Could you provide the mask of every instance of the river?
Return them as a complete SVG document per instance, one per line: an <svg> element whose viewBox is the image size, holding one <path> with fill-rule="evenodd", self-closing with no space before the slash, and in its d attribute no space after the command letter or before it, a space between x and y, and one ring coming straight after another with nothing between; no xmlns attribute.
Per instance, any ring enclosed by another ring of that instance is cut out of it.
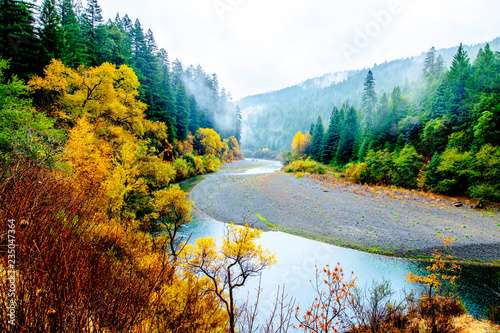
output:
<svg viewBox="0 0 500 333"><path fill-rule="evenodd" d="M375 281L389 280L394 291L394 299L401 299L403 292L421 288L420 286L406 282L406 274L411 271L423 274L427 264L417 261L399 258L377 255L331 245L307 239L284 233L272 231L263 233L259 241L263 248L267 249L276 254L277 264L262 272L261 287L263 291L261 297L261 313L266 313L266 309L270 308L275 298L277 289L284 285L286 294L295 298L302 309L306 309L315 297L314 290L310 281L315 279L315 267L322 268L329 264L331 268L339 263L346 273L353 271L357 277L356 286L369 286ZM465 265L462 269L459 292L469 312L477 318L483 316L483 312L489 305L500 301L489 287L495 280L495 275L500 273L498 268ZM191 242L202 237L220 238L223 234L225 229L225 224L194 210L192 222L183 227L182 234L186 236L192 234ZM281 166L279 162L262 161L259 167L233 171L229 170L219 171L234 174L246 175L267 173L279 170ZM259 282L259 278L254 278L249 280L245 286L237 292L239 302L245 301L249 293L251 301ZM189 190L208 175L187 181L181 184L184 190Z"/></svg>

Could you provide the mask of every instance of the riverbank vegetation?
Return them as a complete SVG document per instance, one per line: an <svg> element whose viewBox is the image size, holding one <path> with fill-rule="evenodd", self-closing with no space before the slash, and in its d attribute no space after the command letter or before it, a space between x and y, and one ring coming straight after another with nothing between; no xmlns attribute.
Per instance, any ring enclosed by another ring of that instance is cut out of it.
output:
<svg viewBox="0 0 500 333"><path fill-rule="evenodd" d="M201 67L184 67L178 59L170 66L166 50L158 50L151 31L144 32L138 19L133 23L127 15L104 23L97 0L88 1L86 8L75 8L72 1L44 0L36 17L34 4L22 1L3 1L0 7L0 164L0 253L3 259L0 265L0 331L20 332L252 332L259 328L265 332L287 332L292 325L293 302L278 293L267 323L257 324L257 305L237 304L234 293L249 279L275 263L274 256L255 243L261 231L229 225L219 248L214 239L201 239L191 246L179 233L180 228L191 220L192 203L174 182L200 174L215 171L223 163L242 158L238 141L241 130L240 110L232 104L230 94L219 87L217 75L206 75ZM332 322L351 302L367 318L396 323L414 308L398 308L398 317L371 317L350 294L354 281L345 284L336 269L325 271L329 294L322 294L333 311L319 319L307 311L302 326L324 327L323 331L335 331L337 324ZM431 306L428 311L424 301L416 301L415 314L453 316L439 307ZM350 330L363 329L363 321L357 321ZM320 314L321 306L315 300L311 308ZM391 316L392 302L383 308ZM310 168L309 162L303 162L304 168ZM314 171L322 167L312 164Z"/></svg>
<svg viewBox="0 0 500 333"><path fill-rule="evenodd" d="M466 195L477 200L480 208L488 202L500 200L500 152L498 148L498 116L496 102L500 88L499 82L500 56L487 45L479 51L472 65L462 45L458 48L450 68L445 71L433 48L427 53L420 85L411 92L395 87L391 94L384 93L379 97L375 91L376 79L370 70L366 76L363 89L362 107L358 109L345 102L340 108L334 107L326 129L320 116L305 134L297 132L292 144L292 151L282 154L285 167L294 160L310 158L315 161L343 170L350 181L379 185L390 185L410 189L418 189L444 195L462 196Z"/></svg>

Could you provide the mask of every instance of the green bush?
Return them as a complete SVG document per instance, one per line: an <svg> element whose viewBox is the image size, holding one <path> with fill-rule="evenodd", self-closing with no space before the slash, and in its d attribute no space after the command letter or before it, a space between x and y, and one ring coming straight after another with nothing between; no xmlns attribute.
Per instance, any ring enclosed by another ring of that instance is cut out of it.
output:
<svg viewBox="0 0 500 333"><path fill-rule="evenodd" d="M319 163L308 158L309 159L303 160L301 159L293 161L284 167L284 171L288 173L295 172L305 172L315 174L325 174L326 172L325 166Z"/></svg>
<svg viewBox="0 0 500 333"><path fill-rule="evenodd" d="M348 164L346 171L346 178L351 181L353 182L360 183L370 183L371 181L371 171L366 163L362 162L364 163L354 164Z"/></svg>

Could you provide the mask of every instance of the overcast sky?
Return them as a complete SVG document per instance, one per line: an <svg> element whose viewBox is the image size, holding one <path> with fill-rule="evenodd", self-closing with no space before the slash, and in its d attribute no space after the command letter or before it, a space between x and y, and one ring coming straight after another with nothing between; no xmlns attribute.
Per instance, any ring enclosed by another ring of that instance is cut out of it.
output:
<svg viewBox="0 0 500 333"><path fill-rule="evenodd" d="M221 86L229 90L236 99L249 95L280 89L326 73L368 67L384 61L417 55L433 46L438 48L489 41L500 35L500 1L495 0L261 0L99 0L105 18L128 14L132 20L139 19L144 29L150 28L154 33L158 46L166 49L172 62L177 57L186 65L201 65L207 73L217 73Z"/></svg>

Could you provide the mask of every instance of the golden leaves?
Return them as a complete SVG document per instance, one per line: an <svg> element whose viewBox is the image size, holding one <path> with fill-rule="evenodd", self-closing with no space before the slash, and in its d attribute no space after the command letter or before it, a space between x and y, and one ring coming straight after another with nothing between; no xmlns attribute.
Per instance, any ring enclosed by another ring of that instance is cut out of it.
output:
<svg viewBox="0 0 500 333"><path fill-rule="evenodd" d="M145 104L137 100L139 83L136 75L130 67L123 65L118 68L110 63L105 63L97 67L86 68L82 66L76 70L66 67L58 60L52 60L44 71L45 77L34 76L28 83L34 91L51 97L50 104L40 111L46 111L52 116L58 117L65 127L71 127L82 116L86 116L92 121L102 118L106 120L108 124L117 124L134 133L140 135L144 134L144 112L146 108Z"/></svg>
<svg viewBox="0 0 500 333"><path fill-rule="evenodd" d="M306 150L309 146L311 144L312 138L308 131L304 135L300 130L299 133L298 131L293 139L292 146L292 150L301 154L304 154Z"/></svg>
<svg viewBox="0 0 500 333"><path fill-rule="evenodd" d="M105 141L99 140L95 134L93 125L89 123L86 117L83 117L78 120L77 124L73 129L69 131L69 135L66 147L66 159L70 166L72 171L76 178L79 187L85 191L93 191L100 190L103 183L107 178L112 168L111 163L111 148Z"/></svg>
<svg viewBox="0 0 500 333"><path fill-rule="evenodd" d="M406 276L408 282L413 283L420 283L424 285L428 288L429 296L430 297L433 290L439 293L443 286L443 285L447 280L452 286L458 277L458 274L461 268L457 264L446 261L451 256L447 256L442 252L449 252L451 247L450 244L454 240L448 236L447 237L436 234L437 237L443 240L443 250L434 250L434 252L431 261L432 264L426 267L426 269L430 274L425 276L421 276L410 271Z"/></svg>

